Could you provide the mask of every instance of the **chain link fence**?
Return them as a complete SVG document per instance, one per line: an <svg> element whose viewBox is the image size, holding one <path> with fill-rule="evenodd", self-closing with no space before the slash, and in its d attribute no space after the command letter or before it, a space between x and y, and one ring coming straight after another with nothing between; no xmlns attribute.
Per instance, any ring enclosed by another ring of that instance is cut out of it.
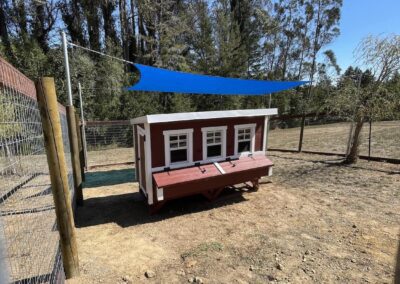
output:
<svg viewBox="0 0 400 284"><path fill-rule="evenodd" d="M319 115L315 114L308 114L305 119L302 149L305 152L345 155L348 149L349 139L352 123L340 117L323 114ZM370 123L366 121L361 132L360 143L360 155L363 157L370 157L385 160L400 160L400 121L374 121ZM272 118L270 124L268 147L271 150L298 151L299 147L302 119L301 115L286 115Z"/></svg>
<svg viewBox="0 0 400 284"><path fill-rule="evenodd" d="M133 142L133 129L128 120L122 120L118 121L89 121L85 123L84 132L85 130L86 143L85 147L86 149L87 167L90 168L102 166L133 163L134 159Z"/></svg>
<svg viewBox="0 0 400 284"><path fill-rule="evenodd" d="M17 283L64 283L64 274L57 225L46 154L44 144L41 120L34 83L0 57L0 225L0 234L4 247L3 255L10 282ZM73 197L73 180L67 126L64 107L60 105L59 109L63 132L64 148L68 166L69 176L69 187Z"/></svg>

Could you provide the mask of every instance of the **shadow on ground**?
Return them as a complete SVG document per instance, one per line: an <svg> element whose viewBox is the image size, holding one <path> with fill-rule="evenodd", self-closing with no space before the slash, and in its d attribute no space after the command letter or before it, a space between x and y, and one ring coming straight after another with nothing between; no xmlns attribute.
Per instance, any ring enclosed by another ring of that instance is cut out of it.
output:
<svg viewBox="0 0 400 284"><path fill-rule="evenodd" d="M110 223L115 223L122 227L127 227L142 224L156 222L166 219L178 216L230 205L247 200L242 196L243 192L241 189L227 189L223 191L218 199L212 202L207 201L203 196L199 195L192 196L171 201L165 204L158 214L154 215L150 215L145 201L143 197L139 192L101 197L90 198L86 200L83 207L77 207L77 214L76 225L78 228Z"/></svg>
<svg viewBox="0 0 400 284"><path fill-rule="evenodd" d="M96 187L116 185L130 182L134 182L135 173L135 169L129 168L128 169L124 169L104 171L89 172L85 174L84 188L92 188Z"/></svg>

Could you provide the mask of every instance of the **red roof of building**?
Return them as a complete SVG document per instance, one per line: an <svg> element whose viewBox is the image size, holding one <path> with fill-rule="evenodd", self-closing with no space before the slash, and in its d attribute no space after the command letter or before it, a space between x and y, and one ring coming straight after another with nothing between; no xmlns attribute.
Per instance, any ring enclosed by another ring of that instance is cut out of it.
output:
<svg viewBox="0 0 400 284"><path fill-rule="evenodd" d="M175 185L192 181L207 179L224 175L232 174L239 172L272 166L273 164L268 158L263 155L255 155L251 157L244 157L234 160L208 164L180 169L166 171L154 173L153 176L156 186L159 188Z"/></svg>

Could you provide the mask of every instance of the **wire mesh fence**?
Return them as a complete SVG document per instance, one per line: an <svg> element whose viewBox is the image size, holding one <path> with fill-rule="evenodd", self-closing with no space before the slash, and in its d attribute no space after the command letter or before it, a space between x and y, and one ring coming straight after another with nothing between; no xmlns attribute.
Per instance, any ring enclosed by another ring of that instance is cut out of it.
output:
<svg viewBox="0 0 400 284"><path fill-rule="evenodd" d="M128 163L132 163L134 161L133 150L133 130L128 120L124 120L122 121L89 121L85 123L85 129L87 165L88 168L99 166Z"/></svg>
<svg viewBox="0 0 400 284"><path fill-rule="evenodd" d="M2 224L0 234L4 244L4 262L9 275L9 281L19 283L56 283L63 282L64 276L54 205L51 189L50 177L44 145L41 120L34 83L0 57L0 223ZM65 147L65 151L69 151L68 134L66 126L65 109L60 105L60 114L63 127L63 135ZM70 161L67 169L72 178L72 171ZM72 180L70 180L70 188L73 188Z"/></svg>
<svg viewBox="0 0 400 284"><path fill-rule="evenodd" d="M323 115L310 114L306 115L302 147L303 151L343 155L347 153L352 123L340 117L322 114ZM400 121L375 121L371 122L371 129L367 120L364 124L361 134L359 151L361 156L366 157L370 156L381 159L394 160L400 160L400 127ZM302 119L300 115L274 117L271 121L270 126L268 148L280 150L297 151L299 148Z"/></svg>
<svg viewBox="0 0 400 284"><path fill-rule="evenodd" d="M70 143L68 132L68 126L66 110L64 106L60 104L59 105L60 122L61 124L64 153L65 158L67 167L68 175L68 185L70 193L73 209L75 209L75 204L76 204L75 200L74 183L73 177L72 160L71 152Z"/></svg>

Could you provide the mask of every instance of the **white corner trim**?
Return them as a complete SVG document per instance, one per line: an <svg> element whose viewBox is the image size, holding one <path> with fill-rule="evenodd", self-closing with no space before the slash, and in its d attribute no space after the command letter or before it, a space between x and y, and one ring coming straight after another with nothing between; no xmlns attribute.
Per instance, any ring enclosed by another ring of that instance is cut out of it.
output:
<svg viewBox="0 0 400 284"><path fill-rule="evenodd" d="M140 155L141 150L140 147L140 136L145 136L145 132L144 131L141 127L137 125L136 141L137 143L137 156L138 154L136 161L138 161L139 162L137 166L136 164L136 168L135 175L137 176L137 180L139 183L139 188L142 189L143 192L145 192L145 190L143 188L143 182L141 179L141 175L140 171L142 170L139 164L140 163L139 159L141 160L142 158ZM147 196L147 192L146 191L146 196ZM139 170L139 175L138 173Z"/></svg>
<svg viewBox="0 0 400 284"><path fill-rule="evenodd" d="M164 199L163 188L157 188L157 200L159 201L163 201Z"/></svg>
<svg viewBox="0 0 400 284"><path fill-rule="evenodd" d="M132 125L132 129L133 141L132 139L133 143L134 151L134 155L133 159L134 159L136 166L135 164L136 170L134 172L134 181L138 181L137 170L137 165L136 161L137 163L136 151L138 150L137 146L138 146L136 142L136 136L135 127L136 126Z"/></svg>
<svg viewBox="0 0 400 284"><path fill-rule="evenodd" d="M143 136L147 135L146 134L145 130L141 127L139 125L137 126L138 132L139 134Z"/></svg>
<svg viewBox="0 0 400 284"><path fill-rule="evenodd" d="M273 167L271 165L268 169L268 176L272 176L273 171Z"/></svg>
<svg viewBox="0 0 400 284"><path fill-rule="evenodd" d="M145 160L146 176L146 189L148 197L148 202L151 206L153 203L153 193L152 172L152 166L151 145L150 124L146 123L144 124L145 130L145 138L146 136L145 143L145 156L146 162Z"/></svg>
<svg viewBox="0 0 400 284"><path fill-rule="evenodd" d="M255 135L256 123L252 123L254 124L243 124L235 125L234 127L235 131L234 138L234 155L237 156L241 156L242 154L246 155L250 153L254 153L255 151ZM250 128L251 130L251 150L248 152L238 153L238 131L241 129L247 129L245 128Z"/></svg>
<svg viewBox="0 0 400 284"><path fill-rule="evenodd" d="M164 145L165 167L180 167L189 166L192 164L193 160L193 128L188 129L168 130L163 131L164 139ZM171 163L170 150L170 136L173 135L179 135L182 134L187 134L188 138L187 145L188 146L187 153L187 161L181 162Z"/></svg>
<svg viewBox="0 0 400 284"><path fill-rule="evenodd" d="M201 128L202 134L202 154L203 160L214 161L215 161L226 158L226 149L227 147L226 142L227 138L226 140L227 135L226 134L227 130L227 126L219 126L215 127L205 127ZM206 133L209 131L220 131L222 132L221 141L221 156L213 157L208 158L207 143L207 138Z"/></svg>
<svg viewBox="0 0 400 284"><path fill-rule="evenodd" d="M269 118L268 116L265 116L264 124L263 129L264 130L263 133L263 144L262 148L265 153L267 149L268 130L268 126Z"/></svg>

